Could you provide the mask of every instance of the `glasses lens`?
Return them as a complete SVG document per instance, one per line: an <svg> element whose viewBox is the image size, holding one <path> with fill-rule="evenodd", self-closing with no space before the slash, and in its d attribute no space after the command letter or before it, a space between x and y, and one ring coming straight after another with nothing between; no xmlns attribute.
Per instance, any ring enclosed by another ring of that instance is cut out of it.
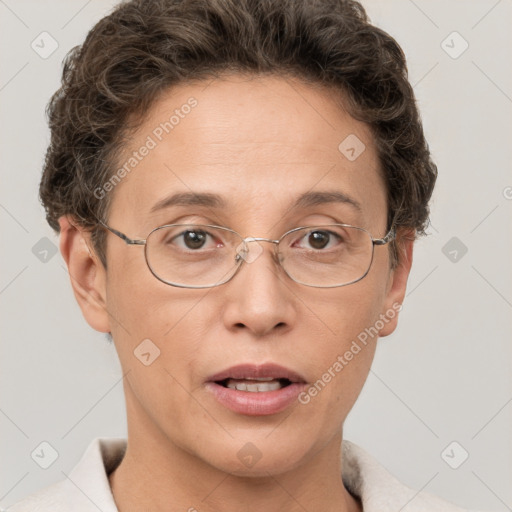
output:
<svg viewBox="0 0 512 512"><path fill-rule="evenodd" d="M282 259L282 266L290 277L300 283L311 286L320 287L336 287L356 282L366 275L371 265L373 254L373 244L370 234L361 228L351 227L340 225L326 225L297 229L287 234L280 242L279 249Z"/></svg>
<svg viewBox="0 0 512 512"><path fill-rule="evenodd" d="M246 248L242 238L236 233L227 228L207 225L181 224L160 227L151 232L146 241L146 258L151 272L161 281L178 286L202 288L217 286L226 282L235 274L244 258ZM286 273L294 280L305 285L317 287L335 287L350 284L363 278L369 270L373 255L373 245L371 236L364 229L336 224L295 229L282 238L279 247L280 261Z"/></svg>
<svg viewBox="0 0 512 512"><path fill-rule="evenodd" d="M181 225L164 226L156 229L148 236L146 244L146 258L150 269L155 276L166 283L187 287L209 287L224 283L231 278L239 266L239 260L236 256L235 248L242 242L241 238L235 233L226 228L216 227L205 225Z"/></svg>

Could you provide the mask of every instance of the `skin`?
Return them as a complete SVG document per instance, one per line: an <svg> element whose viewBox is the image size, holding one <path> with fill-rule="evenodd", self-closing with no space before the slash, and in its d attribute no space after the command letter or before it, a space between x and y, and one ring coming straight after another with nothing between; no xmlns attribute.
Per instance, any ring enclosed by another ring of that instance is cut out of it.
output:
<svg viewBox="0 0 512 512"><path fill-rule="evenodd" d="M61 218L61 251L69 269L73 289L86 321L99 332L111 332L123 368L128 424L128 444L125 458L109 478L119 511L147 510L254 511L359 511L362 505L343 487L340 452L343 424L368 376L378 337L374 338L307 406L297 403L282 413L261 417L240 415L223 407L203 387L207 377L236 364L274 362L299 372L312 384L349 348L358 335L404 298L412 257L412 241L404 240L400 265L391 271L388 247L375 247L373 264L366 278L352 285L328 289L307 287L291 281L273 259L273 244L262 243L263 252L251 263L246 263L231 281L215 288L195 290L169 286L155 279L146 266L142 247L128 246L112 233L107 236L107 272L93 251L88 233L66 216ZM376 239L386 235L386 190L369 127L351 118L328 90L283 77L246 77L233 75L176 87L159 97L126 148L124 158L143 145L148 135L193 95L199 103L114 189L108 224L133 238L145 238L156 226L176 222L212 223L232 228L244 236L277 238L297 226L342 222L366 228ZM223 209L184 205L149 215L153 204L176 191L213 192L223 195L229 206ZM363 205L360 213L343 203L322 204L303 210L288 208L297 195L312 190L343 191ZM366 149L353 163L340 153L337 145L352 133L365 143ZM132 352L147 337L162 351L152 365L144 366ZM261 458L251 469L240 462L237 452L250 441L261 452ZM379 337L390 335L396 327L398 314L381 329Z"/></svg>

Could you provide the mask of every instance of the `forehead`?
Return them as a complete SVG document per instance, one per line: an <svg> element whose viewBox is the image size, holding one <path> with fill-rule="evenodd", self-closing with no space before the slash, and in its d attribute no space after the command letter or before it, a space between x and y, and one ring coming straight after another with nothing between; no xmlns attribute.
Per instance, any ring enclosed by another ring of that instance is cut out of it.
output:
<svg viewBox="0 0 512 512"><path fill-rule="evenodd" d="M165 203L165 198L177 193L189 194L210 192L226 199L211 207L235 210L249 209L256 215L287 207L289 201L309 192L317 190L341 192L361 205L367 220L379 209L385 209L385 189L372 136L368 127L349 116L332 90L309 85L290 78L269 76L263 77L247 77L232 75L220 79L179 85L165 92L154 104L122 153L116 168L123 168L127 171L114 189L111 214L130 218L136 212L139 217L151 220L157 215L155 205Z"/></svg>

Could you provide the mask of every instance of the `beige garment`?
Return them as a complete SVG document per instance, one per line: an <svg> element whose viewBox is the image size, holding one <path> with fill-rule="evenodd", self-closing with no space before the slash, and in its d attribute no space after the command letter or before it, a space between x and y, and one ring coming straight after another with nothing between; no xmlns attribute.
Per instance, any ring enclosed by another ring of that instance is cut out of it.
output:
<svg viewBox="0 0 512 512"><path fill-rule="evenodd" d="M96 438L89 445L81 459L70 473L68 478L36 492L8 508L6 512L118 512L109 484L108 475L121 461L125 453L127 440L122 438ZM342 444L343 448L343 482L353 495L358 496L362 501L364 512L461 512L468 511L425 492L417 492L402 484L371 456L354 443L344 440Z"/></svg>

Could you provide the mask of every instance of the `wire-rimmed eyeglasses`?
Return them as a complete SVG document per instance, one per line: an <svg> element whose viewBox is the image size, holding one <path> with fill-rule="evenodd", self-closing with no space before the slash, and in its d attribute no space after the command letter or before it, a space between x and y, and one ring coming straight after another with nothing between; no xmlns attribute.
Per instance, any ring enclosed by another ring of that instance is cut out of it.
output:
<svg viewBox="0 0 512 512"><path fill-rule="evenodd" d="M147 265L152 274L165 284L185 288L209 288L221 285L231 280L241 268L244 262L251 263L263 252L263 247L257 242L269 242L274 244L274 257L291 280L303 285L322 288L341 287L360 281L368 274L373 260L374 247L384 245L395 239L396 234L393 226L383 238L375 239L366 229L345 224L331 224L299 227L289 230L276 240L258 237L244 237L230 228L215 225L193 224L167 224L153 229L145 239L134 239L100 221L100 225L130 245L143 245Z"/></svg>

